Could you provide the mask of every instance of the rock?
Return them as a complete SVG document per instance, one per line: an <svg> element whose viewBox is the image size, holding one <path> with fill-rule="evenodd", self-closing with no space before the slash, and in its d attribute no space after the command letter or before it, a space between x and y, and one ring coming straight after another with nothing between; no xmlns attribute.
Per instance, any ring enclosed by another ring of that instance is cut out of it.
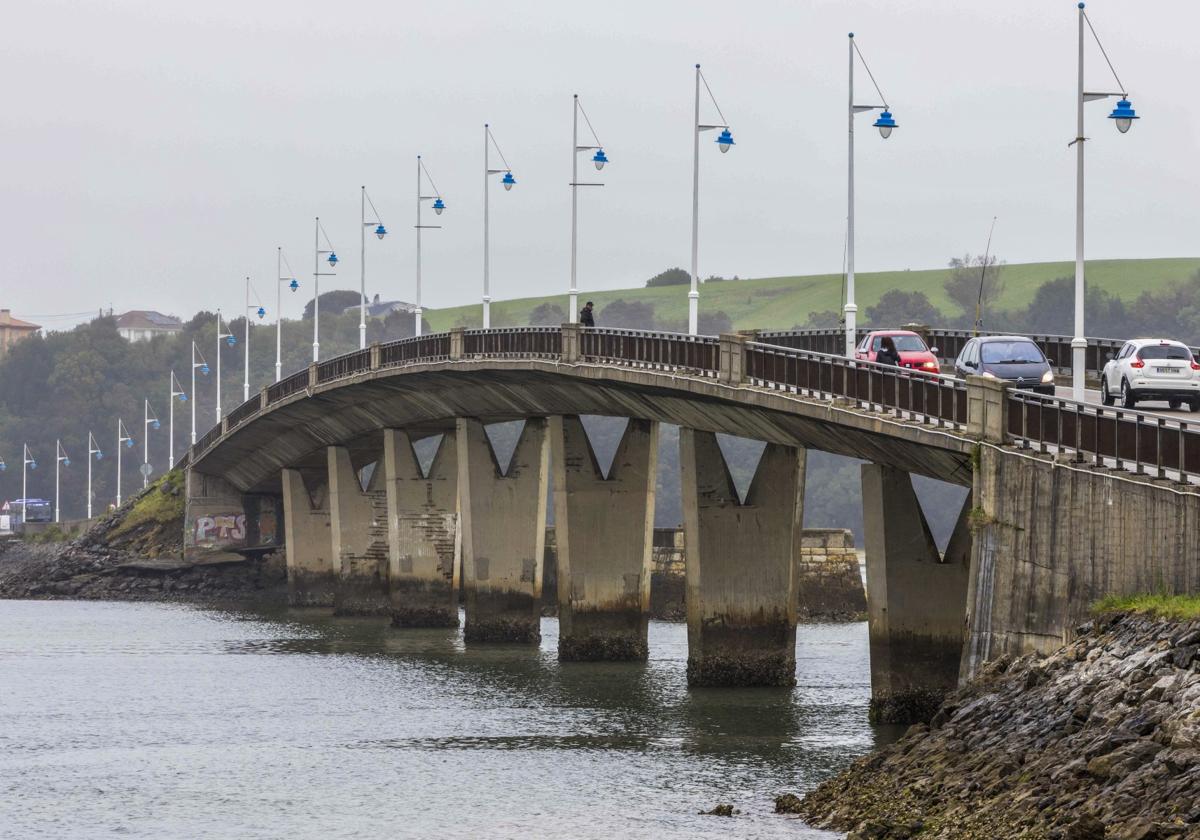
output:
<svg viewBox="0 0 1200 840"><path fill-rule="evenodd" d="M703 815L709 815L725 817L732 817L740 812L729 804L717 804L712 810L699 812Z"/></svg>
<svg viewBox="0 0 1200 840"><path fill-rule="evenodd" d="M788 793L775 798L775 813L780 813L797 814L801 813L801 799L794 794Z"/></svg>
<svg viewBox="0 0 1200 840"><path fill-rule="evenodd" d="M1080 818L1070 825L1064 835L1064 840L1106 840L1106 830L1104 824L1094 816L1088 815Z"/></svg>

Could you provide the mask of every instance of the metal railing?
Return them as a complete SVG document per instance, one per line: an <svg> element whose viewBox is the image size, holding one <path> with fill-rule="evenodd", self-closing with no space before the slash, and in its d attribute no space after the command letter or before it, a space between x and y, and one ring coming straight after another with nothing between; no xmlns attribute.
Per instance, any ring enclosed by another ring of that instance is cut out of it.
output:
<svg viewBox="0 0 1200 840"><path fill-rule="evenodd" d="M371 351L367 349L355 350L328 360L317 363L317 382L321 384L340 379L359 373L371 370Z"/></svg>
<svg viewBox="0 0 1200 840"><path fill-rule="evenodd" d="M438 361L448 359L451 351L450 333L438 333L394 341L380 345L380 367L391 367L418 362Z"/></svg>
<svg viewBox="0 0 1200 840"><path fill-rule="evenodd" d="M719 368L719 339L714 337L662 332L651 332L623 329L589 329L580 330L580 359L589 362L615 364L626 364L653 369L697 372L703 375L715 376Z"/></svg>
<svg viewBox="0 0 1200 840"><path fill-rule="evenodd" d="M504 358L544 358L559 357L562 352L562 331L560 327L515 327L484 330L480 329L465 330L463 334L463 352L465 356L480 356Z"/></svg>
<svg viewBox="0 0 1200 840"><path fill-rule="evenodd" d="M227 416L226 422L230 430L258 412L260 405L261 397L256 394L231 411ZM196 451L202 451L208 447L198 445ZM219 431L220 427L219 425L214 428ZM205 438L209 437L206 433Z"/></svg>
<svg viewBox="0 0 1200 840"><path fill-rule="evenodd" d="M309 369L304 369L268 386L267 405L278 402L296 393L306 390L309 385Z"/></svg>

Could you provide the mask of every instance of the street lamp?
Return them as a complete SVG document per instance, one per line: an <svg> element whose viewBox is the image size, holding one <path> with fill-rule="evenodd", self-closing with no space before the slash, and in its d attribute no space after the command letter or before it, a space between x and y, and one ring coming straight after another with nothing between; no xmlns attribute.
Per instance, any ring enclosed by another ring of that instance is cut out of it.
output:
<svg viewBox="0 0 1200 840"><path fill-rule="evenodd" d="M155 413L150 408L148 399L144 399L144 423L143 427L144 449L144 453L142 473L143 479L143 488L147 487L149 476L151 472L148 449L149 447L149 434L152 429L156 430L160 429L161 425Z"/></svg>
<svg viewBox="0 0 1200 840"><path fill-rule="evenodd" d="M361 188L361 216L360 235L361 243L360 276L360 322L359 326L360 342L360 349L366 349L366 306L365 279L365 250L366 232L369 227L375 227L374 232L378 239L382 240L387 232L378 212L368 194L364 184ZM368 203L371 207L375 218L374 222L367 220L365 210Z"/></svg>
<svg viewBox="0 0 1200 840"><path fill-rule="evenodd" d="M230 332L224 332L219 307L216 312L217 339L216 356L216 423L220 425L222 414L221 383L221 370L222 340L230 347L236 346L236 337Z"/></svg>
<svg viewBox="0 0 1200 840"><path fill-rule="evenodd" d="M60 522L60 466L70 466L70 460L62 446L60 440L56 440L55 492L54 515L55 524Z"/></svg>
<svg viewBox="0 0 1200 840"><path fill-rule="evenodd" d="M250 391L249 384L250 356L250 316L252 312L261 320L265 317L266 312L256 291L253 287L248 275L245 279L245 303L244 314L245 318L244 337L244 367L243 402L248 401ZM250 304L251 291L253 291L257 305Z"/></svg>
<svg viewBox="0 0 1200 840"><path fill-rule="evenodd" d="M691 284L688 296L689 304L689 333L693 335L698 334L698 303L699 299L698 250L699 166L699 140L701 131L721 129L716 142L721 152L725 153L735 144L728 125L702 72L698 63L695 67L694 157L693 166L693 199L691 265ZM719 124L701 124L700 119L700 90L702 82L708 96L721 120Z"/></svg>
<svg viewBox="0 0 1200 840"><path fill-rule="evenodd" d="M314 265L313 332L314 336L313 345L313 363L319 361L319 277L324 276L336 276L334 271L320 272L320 258L324 255L330 269L334 269L339 261L335 251L317 216L315 222ZM326 249L320 247L322 238L324 238Z"/></svg>
<svg viewBox="0 0 1200 840"><path fill-rule="evenodd" d="M848 177L848 208L846 242L846 297L844 308L845 352L847 357L853 358L857 339L855 288L855 226L854 153L854 118L857 113L877 110L881 112L873 125L878 129L882 138L887 139L898 126L883 95L854 39L854 33L849 33ZM877 105L856 105L854 101L854 70L856 53L863 65L882 103Z"/></svg>
<svg viewBox="0 0 1200 840"><path fill-rule="evenodd" d="M571 230L571 270L568 297L568 318L571 323L578 322L577 253L577 186L604 186L597 182L580 182L578 176L578 160L580 152L594 151L592 161L597 171L601 171L609 161L599 139L576 94L573 98L573 144L571 189L572 205ZM595 145L579 145L578 136L578 118L582 113Z"/></svg>
<svg viewBox="0 0 1200 840"><path fill-rule="evenodd" d="M174 468L174 403L177 398L179 402L186 402L188 398L172 369L170 376L169 419L169 448L168 469Z"/></svg>
<svg viewBox="0 0 1200 840"><path fill-rule="evenodd" d="M102 457L102 453L95 440L93 434L89 430L88 437L88 456L87 497L87 518L91 520L93 513L92 470L92 455L98 462Z"/></svg>
<svg viewBox="0 0 1200 840"><path fill-rule="evenodd" d="M421 303L422 279L421 246L421 230L426 229L441 229L441 225L422 225L421 220L422 201L433 200L432 207L436 215L440 216L446 208L445 204L437 187L423 162L422 157L417 155L417 221L415 226L416 232L416 265L415 336L420 336L422 332L423 309ZM432 195L424 195L422 187L424 178L428 182L432 191Z"/></svg>
<svg viewBox="0 0 1200 840"><path fill-rule="evenodd" d="M1076 188L1076 249L1074 295L1074 336L1072 340L1072 399L1082 403L1085 398L1085 359L1087 344L1085 332L1084 198L1084 129L1084 103L1114 96L1120 97L1116 107L1109 116L1121 134L1126 133L1132 125L1132 121L1140 118L1132 107L1125 87L1117 75L1085 11L1085 3L1078 2L1078 76L1077 99L1077 136L1069 145L1077 145ZM1085 23L1099 47L1119 88L1119 92L1084 92L1084 61Z"/></svg>
<svg viewBox="0 0 1200 840"><path fill-rule="evenodd" d="M134 440L124 425L122 420L118 418L117 468L116 506L120 509L122 502L122 494L121 489L122 483L122 450L121 445L123 444L128 448L132 448L134 444Z"/></svg>
<svg viewBox="0 0 1200 840"><path fill-rule="evenodd" d="M293 294L299 289L300 285L285 257L282 253L282 248L277 246L277 294L275 382L279 382L281 378L281 323L282 319L281 312L281 288L285 283ZM286 264L288 272L287 277L283 273L283 268Z"/></svg>
<svg viewBox="0 0 1200 840"><path fill-rule="evenodd" d="M27 444L23 444L23 461L21 513L21 520L23 525L25 521L28 496L27 491L27 473L28 469L32 469L36 470L37 466L36 460L31 454Z"/></svg>
<svg viewBox="0 0 1200 840"><path fill-rule="evenodd" d="M191 422L190 443L194 446L197 438L196 429L196 376L197 369L206 377L209 373L209 367L198 349L194 340L192 344L191 367L191 391L193 398L191 406Z"/></svg>
<svg viewBox="0 0 1200 840"><path fill-rule="evenodd" d="M484 190L484 259L482 313L482 326L486 329L490 327L489 260L489 176L504 173L501 182L506 191L510 191L516 182L509 166L491 132L488 124L485 124L485 167ZM505 167L501 169L492 169L490 163L490 152L493 147Z"/></svg>

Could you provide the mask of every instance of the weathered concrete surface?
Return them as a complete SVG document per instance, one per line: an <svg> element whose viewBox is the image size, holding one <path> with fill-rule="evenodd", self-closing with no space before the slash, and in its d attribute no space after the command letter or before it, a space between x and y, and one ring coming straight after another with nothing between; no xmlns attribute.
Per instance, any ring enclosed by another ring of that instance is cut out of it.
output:
<svg viewBox="0 0 1200 840"><path fill-rule="evenodd" d="M963 677L972 677L986 662L1006 654L1046 653L1071 640L1074 629L1086 620L1090 605L1107 594L1126 595L1144 592L1193 593L1200 591L1200 497L1195 488L1077 464L1056 463L1047 457L986 445L981 446L974 493L975 502L967 645L962 665Z"/></svg>
<svg viewBox="0 0 1200 840"><path fill-rule="evenodd" d="M442 438L427 475L423 473L408 434L404 430L388 429L384 431L384 457L389 535L389 580L393 625L399 627L458 627L457 576L459 552L457 502L457 454L455 439L448 435Z"/></svg>
<svg viewBox="0 0 1200 840"><path fill-rule="evenodd" d="M382 470L376 465L365 491L346 447L334 446L327 448L330 518L332 549L337 576L334 604L335 615L372 615L389 614L391 606L388 589L388 556L389 552L387 502Z"/></svg>
<svg viewBox="0 0 1200 840"><path fill-rule="evenodd" d="M281 473L283 494L285 543L289 604L296 606L332 606L337 585L337 574L334 561L327 484L322 483L310 494L309 482L300 470L284 469Z"/></svg>
<svg viewBox="0 0 1200 840"><path fill-rule="evenodd" d="M659 427L654 421L630 420L616 452L607 478L602 474L585 429L578 415L549 417L554 470L555 532L557 547L557 584L560 627L559 658L566 661L646 659L647 637Z"/></svg>
<svg viewBox="0 0 1200 840"><path fill-rule="evenodd" d="M872 684L871 719L881 722L909 723L928 719L948 693L956 688L963 647L969 566L968 495L945 557L940 556L913 488L909 473L876 464L865 464L861 467L867 576L867 596Z"/></svg>
<svg viewBox="0 0 1200 840"><path fill-rule="evenodd" d="M795 628L797 613L797 568L800 554L806 450L767 444L743 505L740 501L714 433L680 428L680 459L687 552L688 682L692 685L793 685L795 681Z"/></svg>
<svg viewBox="0 0 1200 840"><path fill-rule="evenodd" d="M185 555L192 559L211 552L279 546L279 514L281 503L277 496L265 494L246 494L221 477L189 468L185 474L185 504L183 538Z"/></svg>
<svg viewBox="0 0 1200 840"><path fill-rule="evenodd" d="M525 423L507 471L502 472L482 422L472 418L459 418L456 422L456 435L466 617L464 636L468 641L502 641L537 642L540 638L540 607L546 519L549 445L545 418L531 418Z"/></svg>
<svg viewBox="0 0 1200 840"><path fill-rule="evenodd" d="M833 528L829 529L804 529L798 575L798 613L801 621L840 620L861 620L867 609L858 553L855 549L854 536L848 529Z"/></svg>

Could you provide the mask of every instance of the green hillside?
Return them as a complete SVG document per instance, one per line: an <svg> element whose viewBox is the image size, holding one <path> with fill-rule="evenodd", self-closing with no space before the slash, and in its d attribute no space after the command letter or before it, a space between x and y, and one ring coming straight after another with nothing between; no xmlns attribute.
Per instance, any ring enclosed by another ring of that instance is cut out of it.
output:
<svg viewBox="0 0 1200 840"><path fill-rule="evenodd" d="M840 308L841 278L840 274L731 280L703 285L701 305L705 311L725 311L737 328L785 329L806 321L809 313ZM1200 258L1167 258L1139 260L1111 260L1087 262L1088 286L1102 288L1129 302L1145 291L1154 291L1174 281L1186 279L1200 269ZM860 312L877 301L882 294L894 288L924 292L933 304L949 315L959 314L944 293L943 285L951 269L924 270L859 273L856 277ZM1074 262L1010 264L1004 268L1005 289L998 308L1013 309L1025 306L1041 284L1059 277L1074 275ZM586 292L587 298L595 301L598 312L615 299L653 303L657 318L684 320L687 314L686 286ZM566 294L495 302L491 306L495 325L521 325L529 323L529 312L546 301L566 308ZM479 323L479 304L424 312L433 331L445 330L462 322Z"/></svg>

